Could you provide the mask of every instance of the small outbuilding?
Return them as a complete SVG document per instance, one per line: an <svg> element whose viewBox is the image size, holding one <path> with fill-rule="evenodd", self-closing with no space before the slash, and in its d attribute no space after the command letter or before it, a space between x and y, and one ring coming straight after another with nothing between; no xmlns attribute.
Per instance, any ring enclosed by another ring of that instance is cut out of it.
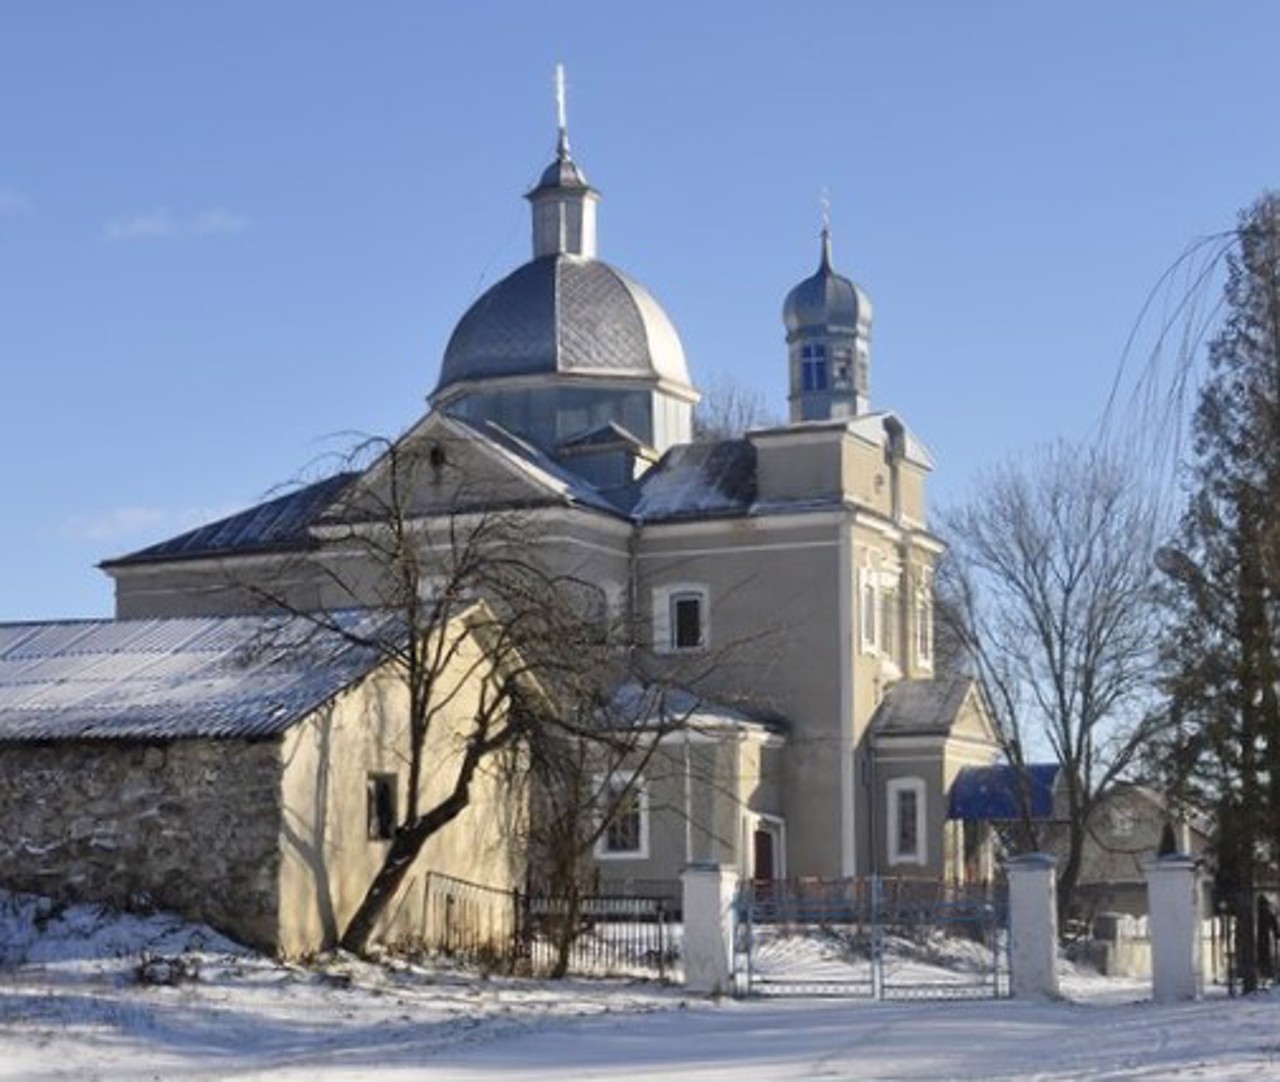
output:
<svg viewBox="0 0 1280 1082"><path fill-rule="evenodd" d="M375 617L351 610L329 615L330 631L303 617L227 616L25 623L0 627L0 885L66 899L165 907L210 924L247 943L292 957L334 944L382 862L406 798L407 698L403 684L377 651L348 634ZM479 777L469 807L444 831L430 839L379 931L382 940L410 942L427 934L435 908L426 899L429 875L453 875L511 889L523 882L525 861L513 842L526 806L497 773ZM470 687L462 687L449 713L429 738L424 804L447 790L469 718ZM482 654L463 615L446 632L459 637L458 668L473 677Z"/></svg>

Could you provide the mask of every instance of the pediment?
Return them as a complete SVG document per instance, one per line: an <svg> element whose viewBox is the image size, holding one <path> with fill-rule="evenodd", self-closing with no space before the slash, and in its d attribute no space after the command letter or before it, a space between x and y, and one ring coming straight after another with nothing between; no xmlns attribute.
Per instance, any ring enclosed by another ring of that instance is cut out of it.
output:
<svg viewBox="0 0 1280 1082"><path fill-rule="evenodd" d="M387 443L361 477L328 511L319 526L329 523L424 518L482 510L589 502L601 499L587 483L565 471L537 449L492 426L475 425L433 410L395 441Z"/></svg>

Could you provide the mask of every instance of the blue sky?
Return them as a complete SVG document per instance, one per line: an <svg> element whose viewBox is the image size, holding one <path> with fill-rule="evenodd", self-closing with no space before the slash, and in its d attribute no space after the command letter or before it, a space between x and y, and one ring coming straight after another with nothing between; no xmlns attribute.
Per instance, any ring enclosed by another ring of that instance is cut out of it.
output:
<svg viewBox="0 0 1280 1082"><path fill-rule="evenodd" d="M820 190L830 190L837 266L864 286L874 301L872 403L897 409L936 453L935 502L959 499L981 468L1058 435L1081 436L1097 418L1146 291L1192 238L1231 226L1237 210L1279 179L1280 5L1268 2L668 3L222 3L5 1L0 8L0 413L9 494L0 524L0 620L109 613L111 584L92 565L248 503L299 475L344 432L398 433L421 413L452 325L478 293L529 257L525 192L554 152L553 64L567 64L572 148L601 192L601 254L652 288L679 326L697 381L730 374L784 408L785 359L779 308L788 289L817 266Z"/></svg>

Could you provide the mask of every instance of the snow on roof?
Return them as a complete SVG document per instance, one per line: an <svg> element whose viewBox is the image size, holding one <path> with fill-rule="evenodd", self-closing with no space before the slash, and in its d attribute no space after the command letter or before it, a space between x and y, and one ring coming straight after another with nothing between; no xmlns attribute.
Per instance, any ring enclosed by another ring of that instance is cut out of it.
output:
<svg viewBox="0 0 1280 1082"><path fill-rule="evenodd" d="M104 563L104 568L188 557L287 549L308 541L308 528L337 497L360 474L345 471L225 518L201 526L180 535Z"/></svg>
<svg viewBox="0 0 1280 1082"><path fill-rule="evenodd" d="M736 439L674 446L641 480L636 500L632 508L632 517L641 521L700 516L711 514L746 513L750 509L756 495L756 451L748 440Z"/></svg>
<svg viewBox="0 0 1280 1082"><path fill-rule="evenodd" d="M324 630L303 616L258 616L66 621L0 625L0 742L38 742L68 739L115 740L162 740L188 738L261 738L277 735L373 669L381 659L375 648L357 646L337 631ZM342 628L352 631L375 631L375 616L355 610L330 614Z"/></svg>
<svg viewBox="0 0 1280 1082"><path fill-rule="evenodd" d="M946 678L901 680L890 687L873 717L872 726L876 735L910 734L949 734L974 680L966 675Z"/></svg>
<svg viewBox="0 0 1280 1082"><path fill-rule="evenodd" d="M776 732L786 729L786 723L776 714L730 706L707 699L685 688L659 686L631 681L621 684L614 692L610 703L608 721L614 725L624 725L639 728L675 728L708 732L728 729L755 728Z"/></svg>
<svg viewBox="0 0 1280 1082"><path fill-rule="evenodd" d="M487 441L508 461L532 480L553 492L581 505L617 514L621 510L585 479L565 468L535 446L492 421L474 421L448 414L448 419Z"/></svg>

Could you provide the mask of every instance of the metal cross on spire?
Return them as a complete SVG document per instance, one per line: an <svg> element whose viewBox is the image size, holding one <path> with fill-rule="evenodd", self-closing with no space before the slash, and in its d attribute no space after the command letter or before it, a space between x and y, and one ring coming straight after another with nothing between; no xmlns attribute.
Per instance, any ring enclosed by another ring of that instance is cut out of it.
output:
<svg viewBox="0 0 1280 1082"><path fill-rule="evenodd" d="M563 63L557 63L555 67L555 89L557 110L558 132L558 156L562 158L569 158L569 147L567 133L567 119L566 86L564 67Z"/></svg>
<svg viewBox="0 0 1280 1082"><path fill-rule="evenodd" d="M822 223L821 236L821 267L830 269L831 265L831 205L829 189L824 185L820 191L819 202Z"/></svg>

